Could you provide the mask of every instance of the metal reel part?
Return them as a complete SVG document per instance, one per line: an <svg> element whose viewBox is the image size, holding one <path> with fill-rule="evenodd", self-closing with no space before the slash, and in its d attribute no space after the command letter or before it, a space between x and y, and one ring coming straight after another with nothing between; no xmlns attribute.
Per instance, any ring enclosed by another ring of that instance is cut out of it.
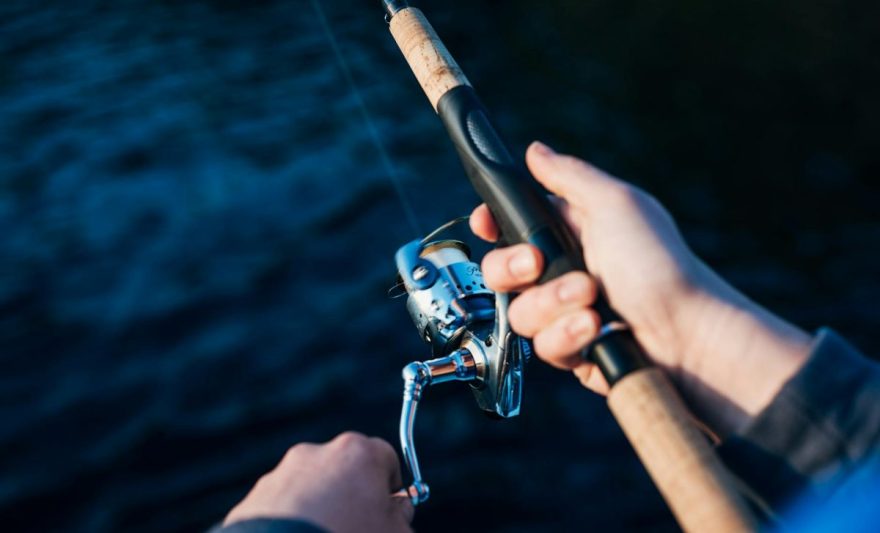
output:
<svg viewBox="0 0 880 533"><path fill-rule="evenodd" d="M432 346L432 355L438 356L451 352L468 326L483 321L491 321L494 317L495 294L485 286L479 266L470 260L468 247L459 240L442 240L425 244L418 240L405 245L397 252L396 259L399 274L407 294L407 308L421 337Z"/></svg>
<svg viewBox="0 0 880 533"><path fill-rule="evenodd" d="M507 320L508 294L495 293L486 287L479 265L470 259L470 251L464 243L454 240L425 241L415 240L401 247L396 254L398 273L407 294L407 308L422 338L431 345L433 360L411 363L403 369L404 393L400 425L400 436L404 459L414 479L413 484L401 494L417 505L428 498L428 487L422 479L413 439L416 410L427 386L450 381L469 382L480 409L494 417L507 418L519 415L522 395L523 367L530 355L529 344L511 331Z"/></svg>

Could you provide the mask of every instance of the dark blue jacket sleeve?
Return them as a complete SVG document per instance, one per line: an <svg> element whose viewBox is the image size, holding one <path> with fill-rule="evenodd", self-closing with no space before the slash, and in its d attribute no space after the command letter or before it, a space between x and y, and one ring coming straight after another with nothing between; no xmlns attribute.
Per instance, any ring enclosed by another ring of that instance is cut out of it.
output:
<svg viewBox="0 0 880 533"><path fill-rule="evenodd" d="M866 357L831 330L823 329L817 335L810 358L797 374L788 381L769 405L742 434L730 439L719 447L719 454L729 468L771 508L777 510L784 509L795 499L811 498L817 501L834 496L854 474L875 467L880 444L880 365Z"/></svg>
<svg viewBox="0 0 880 533"><path fill-rule="evenodd" d="M226 526L218 526L210 530L210 533L326 533L324 530L308 522L300 520L277 518L256 518L233 523Z"/></svg>

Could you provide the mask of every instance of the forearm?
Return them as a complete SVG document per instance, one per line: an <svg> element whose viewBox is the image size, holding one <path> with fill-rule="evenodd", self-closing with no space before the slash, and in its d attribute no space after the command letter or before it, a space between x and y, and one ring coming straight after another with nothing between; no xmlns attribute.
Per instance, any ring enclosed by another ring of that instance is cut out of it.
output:
<svg viewBox="0 0 880 533"><path fill-rule="evenodd" d="M826 498L837 492L855 469L860 467L880 449L880 367L833 333L825 329L813 337L750 301L702 264L697 290L691 291L689 315L682 317L690 325L688 343L682 345L682 366L675 375L682 391L697 416L726 440L720 451L729 468L775 509L803 494Z"/></svg>
<svg viewBox="0 0 880 533"><path fill-rule="evenodd" d="M811 336L751 301L702 264L698 289L690 294L692 303L686 307L691 313L683 318L688 322L680 329L689 332L688 342L682 345L682 362L678 377L680 387L697 415L722 437L742 431L762 411L767 407L783 386L805 363L809 355L812 340Z"/></svg>

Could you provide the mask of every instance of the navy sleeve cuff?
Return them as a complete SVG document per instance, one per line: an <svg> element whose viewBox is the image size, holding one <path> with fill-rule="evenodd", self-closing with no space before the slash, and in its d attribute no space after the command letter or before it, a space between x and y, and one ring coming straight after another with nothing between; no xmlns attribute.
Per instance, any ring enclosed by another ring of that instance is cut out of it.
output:
<svg viewBox="0 0 880 533"><path fill-rule="evenodd" d="M868 359L830 329L821 329L816 337L810 358L801 370L789 380L767 408L739 435L731 438L719 447L719 455L734 473L772 507L779 508L796 496L809 495L820 497L830 495L853 470L875 452L880 441L880 365Z"/></svg>

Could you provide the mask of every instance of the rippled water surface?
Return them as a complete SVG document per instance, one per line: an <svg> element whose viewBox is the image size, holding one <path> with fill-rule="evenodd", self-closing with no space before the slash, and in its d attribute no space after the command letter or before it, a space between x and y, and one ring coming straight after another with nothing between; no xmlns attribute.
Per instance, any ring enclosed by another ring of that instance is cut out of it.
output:
<svg viewBox="0 0 880 533"><path fill-rule="evenodd" d="M416 237L309 1L119 2L5 2L0 8L0 510L8 529L87 531L193 531L213 524L293 442L325 440L348 428L395 440L403 363L427 355L400 301L386 299L396 246ZM878 9L846 2L833 8L790 1L761 6L730 2L425 2L421 3L482 94L517 151L537 136L643 185L670 206L695 249L747 293L808 329L828 323L876 353L880 266L878 45L874 35ZM504 531L675 529L671 519L603 404L568 376L532 363L523 417L500 423L483 418L463 386L429 391L416 436L434 497L415 520L419 531L477 530ZM476 202L443 131L388 35L374 1L341 0L323 5L422 232L471 209Z"/></svg>

